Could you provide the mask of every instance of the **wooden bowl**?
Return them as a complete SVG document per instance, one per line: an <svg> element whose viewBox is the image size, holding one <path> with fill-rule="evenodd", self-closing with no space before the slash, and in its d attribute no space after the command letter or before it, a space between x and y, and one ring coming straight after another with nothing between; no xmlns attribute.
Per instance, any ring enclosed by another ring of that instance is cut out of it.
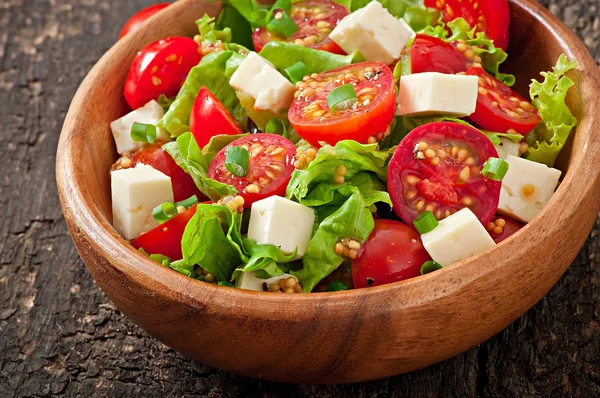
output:
<svg viewBox="0 0 600 398"><path fill-rule="evenodd" d="M119 236L111 226L109 168L117 156L108 124L127 110L121 93L129 66L136 51L152 41L171 35L194 35L194 20L207 13L216 17L220 9L219 1L181 0L150 20L142 29L116 44L90 72L74 98L61 135L57 159L57 181L64 214L75 245L91 274L121 311L163 343L186 355L214 367L244 375L276 381L307 383L349 383L386 377L422 368L458 354L498 333L539 301L557 281L581 249L600 208L600 119L600 80L597 67L584 46L570 30L535 1L511 0L512 23L509 71L517 74L521 92L526 92L527 83L541 71L549 70L563 51L579 62L579 69L570 74L576 83L569 96L570 107L581 122L557 166L567 173L552 201L534 221L508 240L485 253L424 277L380 287L346 292L287 296L225 288L192 280L148 260Z"/></svg>

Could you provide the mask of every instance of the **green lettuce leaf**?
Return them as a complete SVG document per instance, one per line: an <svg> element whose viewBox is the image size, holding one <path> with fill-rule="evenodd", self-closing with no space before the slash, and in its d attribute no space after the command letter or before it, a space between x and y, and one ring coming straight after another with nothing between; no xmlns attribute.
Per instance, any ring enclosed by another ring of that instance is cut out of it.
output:
<svg viewBox="0 0 600 398"><path fill-rule="evenodd" d="M250 257L246 265L236 270L233 276L232 280L237 279L242 272L254 272L255 276L260 279L268 279L277 276L281 276L288 269L284 269L278 264L286 264L292 262L296 256L296 252L289 255L284 255L278 247L270 245L261 245L250 239L244 237L243 242L244 250Z"/></svg>
<svg viewBox="0 0 600 398"><path fill-rule="evenodd" d="M250 24L237 9L229 5L227 5L229 1L224 1L223 8L216 22L216 28L222 30L228 27L231 31L231 42L241 45L247 48L253 48L252 35L252 29Z"/></svg>
<svg viewBox="0 0 600 398"><path fill-rule="evenodd" d="M163 127L174 137L189 131L189 122L193 104L200 90L204 86L214 95L218 98L234 117L239 121L242 126L246 126L247 118L246 113L240 103L235 91L229 84L230 79L246 56L234 51L227 51L216 52L206 55L196 67L192 68L175 100L167 112L158 124L159 127Z"/></svg>
<svg viewBox="0 0 600 398"><path fill-rule="evenodd" d="M300 46L290 43L279 41L271 41L263 48L259 54L264 58L269 61L281 72L287 68L299 62L305 63L309 74L323 72L352 64L358 56L355 54L344 56Z"/></svg>
<svg viewBox="0 0 600 398"><path fill-rule="evenodd" d="M224 0L222 5L235 9L247 21L248 21L252 28L262 28L266 26L266 20L270 6L259 4L256 0Z"/></svg>
<svg viewBox="0 0 600 398"><path fill-rule="evenodd" d="M564 146L570 133L578 122L566 104L567 91L575 84L566 74L570 70L577 68L577 61L568 59L566 55L562 54L551 72L542 72L541 74L544 78L543 82L533 80L530 86L530 95L534 105L538 110L542 121L533 132L526 137L530 148L526 156L527 159L545 164L552 167L559 153Z"/></svg>
<svg viewBox="0 0 600 398"><path fill-rule="evenodd" d="M201 35L203 41L215 44L218 40L224 43L230 43L232 39L232 33L231 28L227 27L223 27L222 30L217 29L215 19L206 14L202 18L196 21L199 31L200 37Z"/></svg>
<svg viewBox="0 0 600 398"><path fill-rule="evenodd" d="M501 138L505 138L513 142L517 143L522 141L523 139L523 135L519 134L499 133L486 131L482 131L490 140L494 146L497 146L501 144Z"/></svg>
<svg viewBox="0 0 600 398"><path fill-rule="evenodd" d="M207 205L197 205L196 213L189 222L183 234L182 242L183 264L197 264L221 281L229 281L236 267L249 260L243 251L241 232L242 214L232 212L227 206Z"/></svg>
<svg viewBox="0 0 600 398"><path fill-rule="evenodd" d="M199 148L194 137L191 133L186 133L178 137L177 141L166 143L162 148L170 154L178 165L187 173L191 176L199 190L213 201L216 202L223 197L237 194L237 190L232 186L219 182L208 177L208 170L210 163L209 159L212 155L213 152L207 152L206 156Z"/></svg>
<svg viewBox="0 0 600 398"><path fill-rule="evenodd" d="M363 145L351 140L337 142L335 147L327 145L320 149L316 158L306 170L295 170L287 189L286 195L287 199L296 198L302 205L309 192L320 183L334 184L334 175L339 167L343 165L347 170L345 177L347 182L360 172L369 172L384 182L387 181L387 171L386 164L394 149L380 152L377 148L377 144Z"/></svg>
<svg viewBox="0 0 600 398"><path fill-rule="evenodd" d="M334 249L336 243L345 238L351 238L363 243L374 229L374 221L373 216L358 188L350 184L345 184L337 188L337 192L347 199L339 206L333 206L334 210L322 220L313 236L303 257L303 268L298 271L291 271L292 275L296 276L303 286L304 292L308 293L312 291L316 285L339 267L344 261L344 257L337 254Z"/></svg>
<svg viewBox="0 0 600 398"><path fill-rule="evenodd" d="M423 33L437 37L448 42L464 39L465 43L473 47L474 52L482 58L484 69L494 76L494 77L508 86L514 85L515 81L514 75L501 73L499 70L500 65L507 59L508 55L500 48L495 47L493 41L486 36L484 32L476 32L476 28L471 28L469 24L462 18L458 18L445 24L441 23L436 26L431 26L424 29ZM451 33L447 32L449 28Z"/></svg>

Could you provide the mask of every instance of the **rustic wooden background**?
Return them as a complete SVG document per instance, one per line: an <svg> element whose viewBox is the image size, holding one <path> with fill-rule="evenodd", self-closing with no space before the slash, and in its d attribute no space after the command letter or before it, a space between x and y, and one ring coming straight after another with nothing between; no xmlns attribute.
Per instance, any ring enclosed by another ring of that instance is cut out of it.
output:
<svg viewBox="0 0 600 398"><path fill-rule="evenodd" d="M121 314L98 288L84 267L70 240L60 209L54 180L54 159L60 129L73 94L86 73L115 40L122 24L134 11L154 2L150 0L0 0L0 7L0 212L0 397L25 396L128 396L161 397L167 396L358 397L388 396L405 397L525 397L600 396L600 267L596 258L600 253L600 220L575 263L543 301L499 335L462 355L418 372L373 382L342 386L293 386L246 379L216 370L185 358L154 340ZM600 0L543 0L546 5L582 37L600 63Z"/></svg>

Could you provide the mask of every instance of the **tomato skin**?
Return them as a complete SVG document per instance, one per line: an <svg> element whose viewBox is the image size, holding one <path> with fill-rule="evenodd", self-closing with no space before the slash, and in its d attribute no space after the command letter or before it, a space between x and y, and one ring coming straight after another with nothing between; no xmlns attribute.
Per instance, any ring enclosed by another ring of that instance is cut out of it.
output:
<svg viewBox="0 0 600 398"><path fill-rule="evenodd" d="M391 159L389 165L388 189L397 215L410 226L418 215L428 210L433 212L438 220L445 218L459 210L466 207L470 208L485 226L496 212L500 198L501 182L491 180L482 176L480 172L489 157L498 157L496 149L485 135L470 126L451 122L437 122L420 126L409 133L400 144ZM420 144L426 144L426 149L418 150Z"/></svg>
<svg viewBox="0 0 600 398"><path fill-rule="evenodd" d="M505 132L512 129L519 133L524 135L532 131L541 120L538 112L531 103L507 86L489 74L479 67L475 67L467 69L466 74L480 77L478 96L476 110L469 118L471 120L482 128L490 131ZM526 105L526 109L521 105Z"/></svg>
<svg viewBox="0 0 600 398"><path fill-rule="evenodd" d="M423 34L417 34L410 50L412 73L435 72L449 74L456 74L467 70L467 60L464 55L449 43L435 37Z"/></svg>
<svg viewBox="0 0 600 398"><path fill-rule="evenodd" d="M124 25L119 35L119 40L128 34L132 32L137 30L141 24L154 15L165 8L171 4L169 3L160 3L148 7L141 10L134 14Z"/></svg>
<svg viewBox="0 0 600 398"><path fill-rule="evenodd" d="M396 221L380 219L375 221L375 227L372 233L363 246L357 259L352 261L352 268L354 287L359 289L387 284L416 277L421 275L420 270L423 263L432 260L422 244L420 236L416 231L404 224Z"/></svg>
<svg viewBox="0 0 600 398"><path fill-rule="evenodd" d="M200 200L204 200L205 196L198 190L191 176L187 174L184 170L180 168L171 156L161 148L164 143L156 143L144 148L132 155L131 159L134 167L139 164L149 165L166 175L171 177L175 203L189 198L195 194Z"/></svg>
<svg viewBox="0 0 600 398"><path fill-rule="evenodd" d="M523 224L509 217L497 215L498 216L493 217L486 227L490 235L495 242L499 243L505 240L520 230L523 226ZM495 229L499 227L496 231Z"/></svg>
<svg viewBox="0 0 600 398"><path fill-rule="evenodd" d="M218 135L234 135L243 134L242 129L225 107L206 87L202 87L194 103L190 119L190 129L201 149L208 144L211 138Z"/></svg>
<svg viewBox="0 0 600 398"><path fill-rule="evenodd" d="M137 249L143 248L149 255L158 254L169 257L173 261L179 260L183 258L181 244L183 234L188 223L195 214L197 205L194 205L189 209L155 228L141 235L131 243Z"/></svg>
<svg viewBox="0 0 600 398"><path fill-rule="evenodd" d="M259 28L254 30L252 37L254 47L256 52L260 52L268 42L275 40L278 41L285 41L297 44L318 50L325 51L336 54L344 55L345 53L328 35L343 18L350 14L344 6L330 0L307 0L309 1L293 2L291 16L300 29L287 39L275 35L271 33L265 28ZM318 22L327 23L329 26L319 27L315 26ZM312 10L319 8L320 12L316 15L313 15ZM305 42L306 39L313 40L309 43ZM318 15L320 15L319 19L314 18ZM308 39L311 35L314 39Z"/></svg>
<svg viewBox="0 0 600 398"><path fill-rule="evenodd" d="M130 68L125 84L124 95L130 107L135 110L152 100L156 100L162 94L172 98L178 93L190 70L200 62L201 56L198 52L198 44L192 39L185 37L171 37L152 43L137 53Z"/></svg>
<svg viewBox="0 0 600 398"><path fill-rule="evenodd" d="M365 144L370 138L385 132L393 121L396 105L396 98L393 74L387 65L370 62L365 62L351 65L319 74L317 79L322 79L329 82L324 91L312 96L303 96L306 91L299 89L300 94L293 102L289 112L289 121L301 137L317 148L321 146L320 141L333 145L342 140L353 140ZM334 88L350 82L346 80L340 81L337 77L351 72L356 76L364 76L367 67L380 72L373 80L352 81L360 100L362 88L375 88L376 92L366 106L364 102L356 111L352 109L335 114L331 114L325 98ZM315 111L323 111L325 115L318 117L311 117ZM307 112L307 108L314 105L319 100L319 106Z"/></svg>
<svg viewBox="0 0 600 398"><path fill-rule="evenodd" d="M494 45L501 48L506 51L509 41L510 11L507 0L447 0L443 1L433 0L425 0L425 6L437 9L442 11L442 17L444 22L448 22L460 17L462 17L468 22L471 27L475 27L478 32L485 32L488 37L494 41Z"/></svg>
<svg viewBox="0 0 600 398"><path fill-rule="evenodd" d="M280 135L260 133L246 136L233 142L221 150L212 161L208 173L210 178L231 185L238 190L238 195L244 198L244 208L251 208L253 203L271 196L284 196L294 168L296 149L292 142ZM245 147L251 154L247 177L236 177L225 169L226 151L229 146ZM253 185L259 189L253 191L248 188Z"/></svg>

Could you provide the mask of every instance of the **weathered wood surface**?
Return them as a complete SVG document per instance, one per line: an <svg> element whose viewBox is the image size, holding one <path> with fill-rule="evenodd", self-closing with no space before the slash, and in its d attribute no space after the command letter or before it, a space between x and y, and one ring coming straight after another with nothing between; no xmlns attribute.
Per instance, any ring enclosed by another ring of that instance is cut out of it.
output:
<svg viewBox="0 0 600 398"><path fill-rule="evenodd" d="M185 358L152 339L119 312L99 289L85 269L69 238L58 201L54 179L54 156L61 125L74 92L86 73L114 41L124 20L137 9L154 2L150 0L84 0L3 0L0 5L0 147L4 148L0 163L0 208L3 214L0 223L0 397L25 396L191 396L206 397L229 396L270 396L345 397L349 396L442 397L525 397L600 396L600 268L595 257L600 257L600 220L574 264L543 301L528 313L494 338L462 355L418 372L374 382L343 386L292 386L247 379L221 372ZM581 36L600 64L600 0L543 0L545 4Z"/></svg>

